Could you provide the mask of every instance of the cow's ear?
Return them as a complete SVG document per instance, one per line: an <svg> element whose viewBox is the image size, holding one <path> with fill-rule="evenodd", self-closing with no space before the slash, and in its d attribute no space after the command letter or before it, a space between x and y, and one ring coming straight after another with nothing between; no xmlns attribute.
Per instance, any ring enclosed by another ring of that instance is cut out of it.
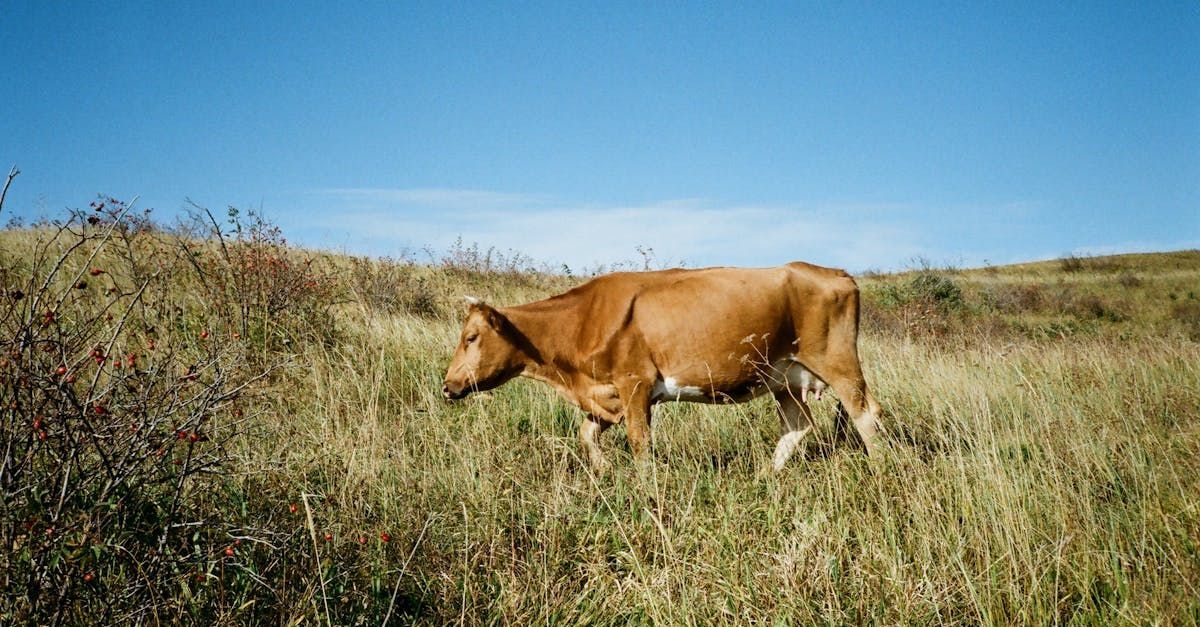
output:
<svg viewBox="0 0 1200 627"><path fill-rule="evenodd" d="M485 303L481 303L477 306L483 313L486 321L489 326L497 331L501 331L505 328L507 321L502 313L493 307Z"/></svg>

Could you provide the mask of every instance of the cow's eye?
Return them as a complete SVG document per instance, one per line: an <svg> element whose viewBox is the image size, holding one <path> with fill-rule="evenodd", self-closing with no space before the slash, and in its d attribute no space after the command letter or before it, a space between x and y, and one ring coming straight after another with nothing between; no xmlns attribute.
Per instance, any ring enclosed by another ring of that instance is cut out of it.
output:
<svg viewBox="0 0 1200 627"><path fill-rule="evenodd" d="M470 344L474 342L478 339L478 334L472 334L466 338L466 344Z"/></svg>

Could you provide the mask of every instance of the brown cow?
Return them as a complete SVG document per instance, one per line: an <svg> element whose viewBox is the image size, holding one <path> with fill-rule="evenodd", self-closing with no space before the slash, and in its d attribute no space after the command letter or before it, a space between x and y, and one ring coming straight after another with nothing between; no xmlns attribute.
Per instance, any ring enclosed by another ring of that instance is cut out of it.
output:
<svg viewBox="0 0 1200 627"><path fill-rule="evenodd" d="M631 452L637 457L647 454L652 405L666 401L717 403L745 401L768 392L778 401L782 434L774 453L774 469L779 470L812 427L808 396L819 397L827 386L838 396L838 433L843 433L850 418L870 454L875 454L880 411L864 380L857 352L859 293L854 280L843 271L797 262L782 267L762 269L718 268L608 274L592 280L556 297L519 306L498 308L473 299L442 390L447 399L459 399L474 391L490 390L520 375L547 383L588 414L578 433L584 451L594 468L605 466L597 437L610 426L625 421Z"/></svg>

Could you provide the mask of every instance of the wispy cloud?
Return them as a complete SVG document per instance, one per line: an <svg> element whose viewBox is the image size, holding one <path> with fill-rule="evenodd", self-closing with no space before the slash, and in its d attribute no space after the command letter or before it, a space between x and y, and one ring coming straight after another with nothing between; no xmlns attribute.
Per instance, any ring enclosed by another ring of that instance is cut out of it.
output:
<svg viewBox="0 0 1200 627"><path fill-rule="evenodd" d="M351 189L322 189L305 197L320 200L296 215L288 233L309 233L308 245L340 244L352 252L387 255L426 248L444 252L460 237L464 243L518 252L550 265L568 264L573 270L640 260L639 249L652 249L659 264L763 266L801 260L858 271L902 269L919 257L940 264L972 266L1059 257L1064 253L1089 254L1171 250L1200 247L1194 238L1168 242L1144 241L1102 242L1082 246L1075 235L1044 227L1056 208L1038 201L1013 201L990 206L917 206L895 203L843 203L772 205L732 204L697 197L632 204L581 202L546 195L467 189ZM1040 255L1052 241L1063 241L1062 248Z"/></svg>
<svg viewBox="0 0 1200 627"><path fill-rule="evenodd" d="M459 237L465 242L519 251L540 261L580 268L636 259L638 247L651 249L659 262L694 265L771 265L799 259L858 270L875 267L888 267L928 252L920 243L920 234L898 220L886 220L887 206L867 205L808 207L732 205L701 199L673 199L634 205L565 202L543 195L448 189L329 189L318 191L332 211L311 218L308 225L349 235L348 246L379 254L423 247L445 249Z"/></svg>

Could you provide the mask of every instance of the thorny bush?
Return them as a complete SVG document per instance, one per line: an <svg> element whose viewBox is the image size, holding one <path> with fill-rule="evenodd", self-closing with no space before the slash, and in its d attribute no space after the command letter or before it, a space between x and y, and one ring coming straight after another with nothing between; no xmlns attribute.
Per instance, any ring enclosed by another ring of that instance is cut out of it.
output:
<svg viewBox="0 0 1200 627"><path fill-rule="evenodd" d="M317 269L312 257L299 255L290 248L280 229L255 212L249 210L244 218L237 209L229 207L226 224L222 226L207 209L197 208L190 231L197 243L182 243L187 257L197 272L203 291L202 298L214 316L233 329L234 333L267 351L287 350L301 340L327 340L332 326L328 308L334 294L330 275Z"/></svg>
<svg viewBox="0 0 1200 627"><path fill-rule="evenodd" d="M252 417L249 400L284 357L268 352L268 343L285 336L270 318L321 307L316 281L277 254L282 242L259 221L233 238L206 242L169 234L117 199L106 198L58 223L27 231L25 249L0 252L0 539L5 545L0 554L0 623L99 623L177 620L198 600L190 587L219 571L235 531L214 514L215 471L229 458L227 446ZM211 293L198 295L181 287L195 283L197 272ZM208 257L201 252L215 247L223 252ZM237 316L224 313L237 304Z"/></svg>

